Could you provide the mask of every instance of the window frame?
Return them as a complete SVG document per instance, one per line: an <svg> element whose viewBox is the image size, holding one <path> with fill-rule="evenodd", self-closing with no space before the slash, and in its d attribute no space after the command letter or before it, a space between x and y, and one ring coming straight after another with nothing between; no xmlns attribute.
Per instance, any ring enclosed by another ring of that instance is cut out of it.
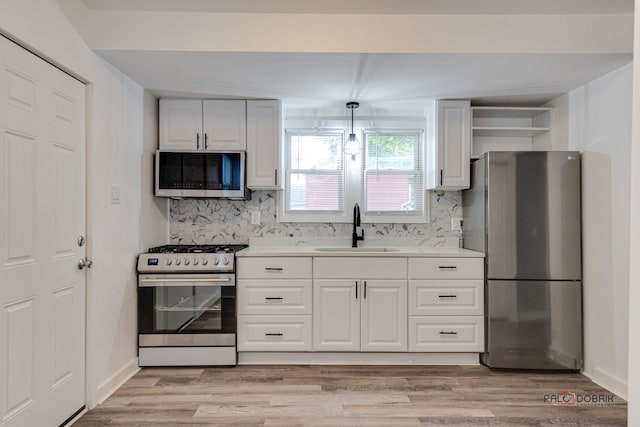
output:
<svg viewBox="0 0 640 427"><path fill-rule="evenodd" d="M362 145L361 174L360 187L361 191L362 221L368 223L424 223L428 222L430 211L429 194L425 189L425 133L423 128L368 128L362 130ZM422 191L422 203L421 210L404 212L400 211L367 211L366 206L366 199L367 183L366 176L367 170L366 163L367 135L377 135L404 136L409 135L417 138L417 143L414 149L414 169L380 171L379 175L392 175L409 174L421 176L421 188L416 191Z"/></svg>
<svg viewBox="0 0 640 427"><path fill-rule="evenodd" d="M356 126L355 132L361 142L362 150L354 159L344 153L344 146L350 126L342 127L328 127L298 126L285 129L283 133L283 152L286 157L290 155L290 148L287 135L296 132L305 132L312 135L318 132L330 132L342 134L343 178L343 211L332 213L325 211L286 211L286 202L287 180L291 173L287 168L288 157L283 158L284 169L283 174L285 181L283 189L278 191L276 217L277 222L286 223L351 223L353 219L353 207L356 202L361 208L361 218L363 223L384 223L397 224L428 223L430 219L430 192L426 190L425 176L426 154L425 129L421 127L404 127L365 128ZM422 171L423 210L421 213L409 214L396 213L390 214L380 214L363 212L365 184L365 131L372 131L397 133L408 132L420 134L417 158L421 163Z"/></svg>
<svg viewBox="0 0 640 427"><path fill-rule="evenodd" d="M348 200L346 196L347 188L346 177L347 157L344 152L344 146L347 134L345 128L327 127L325 128L289 128L284 130L284 147L283 151L285 155L283 176L284 180L283 190L279 192L280 194L277 212L277 222L346 222L346 216ZM286 192L291 187L289 183L294 170L295 172L312 175L316 174L328 176L332 170L302 169L289 169L286 167L290 164L289 157L291 154L291 142L290 138L296 134L301 135L328 135L341 137L341 158L342 168L337 170L342 172L342 210L331 211L311 210L306 211L298 210L287 210L287 198Z"/></svg>

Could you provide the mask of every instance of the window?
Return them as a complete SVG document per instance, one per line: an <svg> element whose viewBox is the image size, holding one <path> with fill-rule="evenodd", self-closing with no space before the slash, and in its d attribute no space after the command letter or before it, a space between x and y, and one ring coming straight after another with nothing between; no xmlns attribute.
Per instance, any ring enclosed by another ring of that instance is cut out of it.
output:
<svg viewBox="0 0 640 427"><path fill-rule="evenodd" d="M364 146L363 195L365 215L423 215L424 207L424 193L423 174L421 156L422 152L421 131L372 131L366 130L364 134Z"/></svg>
<svg viewBox="0 0 640 427"><path fill-rule="evenodd" d="M359 138L362 142L362 152L353 158L344 154L346 128L300 128L285 130L285 187L279 200L278 215L281 222L351 222L353 205L357 202L361 206L363 222L391 223L407 223L426 222L428 205L425 200L423 161L424 152L423 129L359 130Z"/></svg>
<svg viewBox="0 0 640 427"><path fill-rule="evenodd" d="M296 214L338 214L344 211L344 155L343 150L344 134L343 130L333 131L287 130L285 145L285 215Z"/></svg>

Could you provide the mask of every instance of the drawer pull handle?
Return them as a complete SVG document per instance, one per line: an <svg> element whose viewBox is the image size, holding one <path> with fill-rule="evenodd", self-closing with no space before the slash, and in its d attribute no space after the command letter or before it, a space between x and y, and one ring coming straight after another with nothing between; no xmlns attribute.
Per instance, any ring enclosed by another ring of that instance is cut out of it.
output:
<svg viewBox="0 0 640 427"><path fill-rule="evenodd" d="M265 297L265 300L283 300L283 297Z"/></svg>
<svg viewBox="0 0 640 427"><path fill-rule="evenodd" d="M265 267L265 271L282 271L285 270L281 267Z"/></svg>
<svg viewBox="0 0 640 427"><path fill-rule="evenodd" d="M457 268L457 266L439 266L439 269L446 270L456 270Z"/></svg>
<svg viewBox="0 0 640 427"><path fill-rule="evenodd" d="M457 298L457 295L453 294L449 295L438 295L438 298L445 299L453 299Z"/></svg>
<svg viewBox="0 0 640 427"><path fill-rule="evenodd" d="M281 333L265 333L265 336L283 336L283 334Z"/></svg>
<svg viewBox="0 0 640 427"><path fill-rule="evenodd" d="M459 333L455 331L440 331L439 334L442 335L456 335Z"/></svg>

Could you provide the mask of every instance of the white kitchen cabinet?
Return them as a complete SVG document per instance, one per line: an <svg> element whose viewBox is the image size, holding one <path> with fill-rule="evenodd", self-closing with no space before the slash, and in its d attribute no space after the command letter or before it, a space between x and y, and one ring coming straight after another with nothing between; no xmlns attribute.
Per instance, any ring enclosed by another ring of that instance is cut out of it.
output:
<svg viewBox="0 0 640 427"><path fill-rule="evenodd" d="M484 271L482 258L409 258L408 263L409 291L409 352L484 352Z"/></svg>
<svg viewBox="0 0 640 427"><path fill-rule="evenodd" d="M254 315L250 316L238 316L238 351L310 351L312 348L311 333L311 316L281 316L275 315L261 316Z"/></svg>
<svg viewBox="0 0 640 427"><path fill-rule="evenodd" d="M284 180L281 163L282 159L281 152L283 124L282 120L282 103L278 100L247 100L247 186L251 189L282 189Z"/></svg>
<svg viewBox="0 0 640 427"><path fill-rule="evenodd" d="M247 150L247 141L246 100L203 100L203 123L204 145L204 150L243 151Z"/></svg>
<svg viewBox="0 0 640 427"><path fill-rule="evenodd" d="M428 111L427 116L428 126L426 138L426 190L457 190L469 188L470 182L471 134L471 109L469 100L437 100Z"/></svg>
<svg viewBox="0 0 640 427"><path fill-rule="evenodd" d="M359 296L355 294L360 285L358 281L349 279L337 280L325 280L319 279L314 281L313 288L313 332L314 350L323 351L360 351L360 303Z"/></svg>
<svg viewBox="0 0 640 427"><path fill-rule="evenodd" d="M238 351L310 351L312 347L312 264L310 257L237 257L237 279Z"/></svg>
<svg viewBox="0 0 640 427"><path fill-rule="evenodd" d="M205 100L161 99L159 110L159 148L163 150L200 150L223 151L246 151L246 100Z"/></svg>
<svg viewBox="0 0 640 427"><path fill-rule="evenodd" d="M553 109L545 107L511 107L489 106L473 106L472 111L472 158L477 158L483 153L489 151L521 151L544 150L552 149L551 137L550 135Z"/></svg>
<svg viewBox="0 0 640 427"><path fill-rule="evenodd" d="M202 145L202 100L175 100L161 99L159 105L159 148L163 150L191 150L200 149Z"/></svg>
<svg viewBox="0 0 640 427"><path fill-rule="evenodd" d="M482 316L411 316L410 323L409 352L484 352L484 322Z"/></svg>
<svg viewBox="0 0 640 427"><path fill-rule="evenodd" d="M324 257L314 259L313 307L314 343L313 347L315 351L358 351L381 352L407 352L407 303L406 258L342 258Z"/></svg>
<svg viewBox="0 0 640 427"><path fill-rule="evenodd" d="M402 352L407 351L407 280L365 280L361 302L361 351L380 352Z"/></svg>

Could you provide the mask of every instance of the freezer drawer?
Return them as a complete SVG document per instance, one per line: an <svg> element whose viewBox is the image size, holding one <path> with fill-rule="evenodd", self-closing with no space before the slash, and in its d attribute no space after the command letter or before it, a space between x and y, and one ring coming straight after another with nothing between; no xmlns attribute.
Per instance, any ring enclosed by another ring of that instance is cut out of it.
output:
<svg viewBox="0 0 640 427"><path fill-rule="evenodd" d="M579 370L583 363L582 344L581 282L561 281L530 281L488 280L486 290L487 312L487 326L486 353L482 356L483 363L493 368L534 369L560 369Z"/></svg>

